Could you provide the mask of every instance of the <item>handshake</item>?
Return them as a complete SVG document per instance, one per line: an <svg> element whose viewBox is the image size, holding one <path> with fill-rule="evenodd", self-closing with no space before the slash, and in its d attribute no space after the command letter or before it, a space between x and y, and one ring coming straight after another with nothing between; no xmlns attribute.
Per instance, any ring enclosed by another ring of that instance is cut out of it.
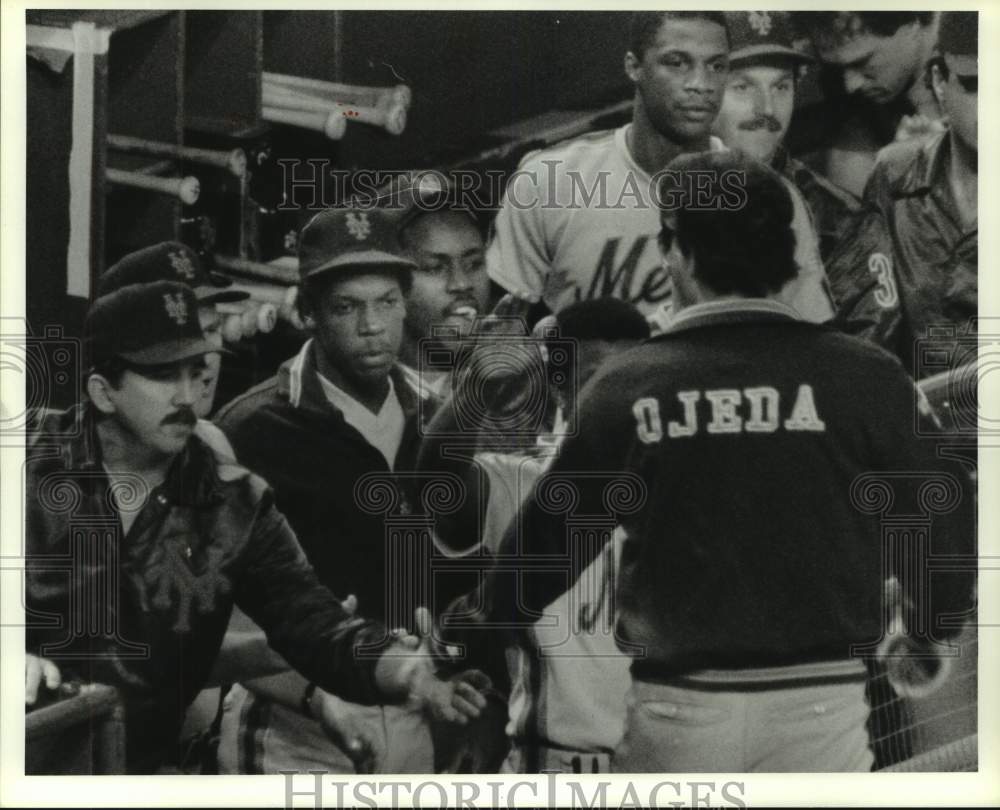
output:
<svg viewBox="0 0 1000 810"><path fill-rule="evenodd" d="M254 692L300 710L317 720L326 734L352 761L359 772L372 772L383 744L373 732L369 707L352 704L309 683L268 647L264 633L257 631L233 634L233 641L222 656L225 661L212 672L210 683L241 681ZM384 704L399 703L421 710L435 722L463 726L478 718L487 704L483 692L491 688L490 679L482 672L472 669L439 677L437 664L448 657L445 649L432 649L433 623L427 608L418 608L415 614L415 634L394 630L392 639L375 664L374 679ZM66 682L58 666L52 661L29 652L26 656L25 687L25 705L30 707L50 696L67 697L88 691L91 686ZM353 596L341 603L350 617L357 610L357 601Z"/></svg>
<svg viewBox="0 0 1000 810"><path fill-rule="evenodd" d="M492 687L490 679L481 671L471 668L446 677L439 677L434 664L447 654L433 647L433 621L427 608L417 608L415 615L416 635L401 631L393 631L395 639L378 660L375 669L376 684L388 702L399 701L424 710L436 723L449 723L463 726L479 718L487 703L483 693ZM380 742L370 731L371 727L360 708L322 690L317 689L308 696L307 712L317 719L326 734L354 763L359 774L373 772ZM352 596L344 605L351 613Z"/></svg>

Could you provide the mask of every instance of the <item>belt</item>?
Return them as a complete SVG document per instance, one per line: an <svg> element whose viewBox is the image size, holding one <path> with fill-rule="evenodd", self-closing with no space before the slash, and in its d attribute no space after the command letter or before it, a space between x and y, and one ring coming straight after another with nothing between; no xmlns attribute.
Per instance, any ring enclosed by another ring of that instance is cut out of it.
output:
<svg viewBox="0 0 1000 810"><path fill-rule="evenodd" d="M784 689L866 681L867 671L861 659L846 659L837 661L824 661L776 667L733 669L705 669L670 675L658 672L656 668L640 661L632 664L632 676L637 681L664 684L705 691L761 691L775 689Z"/></svg>
<svg viewBox="0 0 1000 810"><path fill-rule="evenodd" d="M583 774L592 773L610 773L610 754L602 752L568 750L540 745L517 745L512 750L509 758L514 766L512 770L516 772L545 772Z"/></svg>

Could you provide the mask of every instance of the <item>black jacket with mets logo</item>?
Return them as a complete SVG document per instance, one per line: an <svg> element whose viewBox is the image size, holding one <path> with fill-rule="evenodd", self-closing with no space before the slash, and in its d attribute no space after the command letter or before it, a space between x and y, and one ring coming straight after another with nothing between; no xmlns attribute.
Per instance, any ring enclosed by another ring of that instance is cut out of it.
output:
<svg viewBox="0 0 1000 810"><path fill-rule="evenodd" d="M126 709L126 765L129 773L153 773L170 756L187 708L208 681L235 604L265 629L269 644L304 675L334 693L359 702L374 703L381 699L374 680L375 656L359 660L354 653L355 644L384 644L386 629L379 624L346 615L337 597L320 584L266 483L233 460L231 448L216 427L203 421L170 466L165 482L150 490L137 475L111 483L105 472L93 414L86 406L46 418L33 430L25 464L26 500L26 651L53 660L66 680L94 681L118 687ZM128 531L123 533L118 507L138 513Z"/></svg>

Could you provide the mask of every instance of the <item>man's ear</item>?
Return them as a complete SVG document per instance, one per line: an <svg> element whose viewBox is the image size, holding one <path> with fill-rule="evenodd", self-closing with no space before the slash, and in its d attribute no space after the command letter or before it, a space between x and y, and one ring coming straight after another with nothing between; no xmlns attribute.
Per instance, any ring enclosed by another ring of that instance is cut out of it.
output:
<svg viewBox="0 0 1000 810"><path fill-rule="evenodd" d="M641 61L631 50L625 53L624 62L624 69L627 76L635 85L639 80L642 68Z"/></svg>
<svg viewBox="0 0 1000 810"><path fill-rule="evenodd" d="M110 415L116 411L115 403L109 393L113 388L107 378L100 374L91 374L87 380L87 393L90 400L100 412L106 415Z"/></svg>

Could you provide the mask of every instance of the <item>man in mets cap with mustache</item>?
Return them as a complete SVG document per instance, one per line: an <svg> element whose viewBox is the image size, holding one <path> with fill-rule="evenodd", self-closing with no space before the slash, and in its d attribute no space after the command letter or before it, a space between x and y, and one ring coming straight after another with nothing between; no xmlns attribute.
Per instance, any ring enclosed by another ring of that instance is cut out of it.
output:
<svg viewBox="0 0 1000 810"><path fill-rule="evenodd" d="M730 70L720 110L712 131L730 148L737 149L777 170L794 183L808 204L819 239L821 256L825 261L850 223L851 216L859 207L858 200L791 156L783 144L793 117L797 84L811 57L793 47L793 35L788 13L771 11L736 11L725 13L731 41Z"/></svg>
<svg viewBox="0 0 1000 810"><path fill-rule="evenodd" d="M115 685L121 694L126 714L126 767L130 773L155 773L172 759L186 708L208 681L235 604L264 629L270 646L320 687L364 704L406 701L416 689L424 696L417 701L447 718L465 709L476 713L474 689L438 681L419 650L404 656L379 654L396 645L381 624L349 615L335 596L319 582L265 481L234 462L193 410L202 392L205 354L214 350L198 322L198 300L193 288L169 280L125 286L95 300L87 316L84 338L91 368L85 376L87 401L70 411L46 418L30 437L26 463L26 606L30 615L57 616L61 621L29 624L26 633L26 706L36 702L42 683L51 691L67 678ZM375 657L358 660L353 649L358 643L373 645ZM452 706L460 691L473 703Z"/></svg>
<svg viewBox="0 0 1000 810"><path fill-rule="evenodd" d="M167 241L150 246L126 255L103 273L98 281L97 294L101 296L128 285L164 280L177 282L192 288L198 301L198 318L205 335L215 346L215 350L204 356L207 368L203 378L203 394L194 408L197 415L203 419L211 413L220 376L223 347L222 320L216 304L244 301L250 297L248 292L234 288L230 279L220 273L207 270L194 250L181 242Z"/></svg>

